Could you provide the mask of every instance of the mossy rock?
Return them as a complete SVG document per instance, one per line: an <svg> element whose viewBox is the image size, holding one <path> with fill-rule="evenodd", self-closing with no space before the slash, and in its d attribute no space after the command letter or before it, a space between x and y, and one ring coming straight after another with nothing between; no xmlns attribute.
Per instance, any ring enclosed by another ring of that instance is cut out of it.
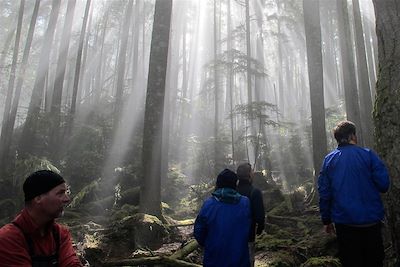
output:
<svg viewBox="0 0 400 267"><path fill-rule="evenodd" d="M266 210L269 214L276 215L287 213L288 209L288 205L286 201L285 197L282 193L278 188L273 188L267 191L263 191L263 199Z"/></svg>
<svg viewBox="0 0 400 267"><path fill-rule="evenodd" d="M70 205L72 208L76 208L93 201L98 200L100 193L100 189L99 182L97 181L93 181L88 185L83 188L78 194L76 194L72 201Z"/></svg>
<svg viewBox="0 0 400 267"><path fill-rule="evenodd" d="M290 246L294 243L289 234L286 234L282 233L282 237L286 237L284 238L279 238L275 236L267 234L263 234L262 236L257 237L256 248L257 251L260 250L279 251L281 248L285 248Z"/></svg>
<svg viewBox="0 0 400 267"><path fill-rule="evenodd" d="M133 205L135 206L139 205L140 197L140 188L138 185L137 187L133 187L126 190L122 192L119 198L118 200L117 198L116 205L118 206L122 206L125 204Z"/></svg>
<svg viewBox="0 0 400 267"><path fill-rule="evenodd" d="M288 251L278 251L280 252L275 252L269 255L268 260L268 266L271 267L296 267L300 266L300 263L296 256L292 253Z"/></svg>
<svg viewBox="0 0 400 267"><path fill-rule="evenodd" d="M111 212L112 220L117 221L124 219L126 217L131 216L137 213L139 209L138 210L138 206L131 205L127 204L124 204L120 209L116 209Z"/></svg>
<svg viewBox="0 0 400 267"><path fill-rule="evenodd" d="M301 267L340 267L342 266L339 260L339 259L332 257L327 256L325 257L317 257L309 258L306 262L301 265Z"/></svg>
<svg viewBox="0 0 400 267"><path fill-rule="evenodd" d="M109 227L105 234L105 238L102 247L108 251L108 255L112 256L125 257L130 255L135 249L143 247L155 250L161 247L168 234L168 230L161 221L156 216L140 213L138 213L131 216L128 216L120 220L114 221Z"/></svg>

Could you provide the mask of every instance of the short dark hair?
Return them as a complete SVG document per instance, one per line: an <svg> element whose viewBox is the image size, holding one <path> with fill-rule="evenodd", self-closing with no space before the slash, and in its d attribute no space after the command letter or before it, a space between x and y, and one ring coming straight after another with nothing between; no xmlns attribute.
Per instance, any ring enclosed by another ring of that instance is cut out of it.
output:
<svg viewBox="0 0 400 267"><path fill-rule="evenodd" d="M250 176L252 167L250 163L241 163L237 168L237 175L239 178L240 179L248 179Z"/></svg>
<svg viewBox="0 0 400 267"><path fill-rule="evenodd" d="M356 127L354 123L350 121L342 121L338 123L333 130L333 133L336 140L339 145L349 143L351 135L355 135L356 133Z"/></svg>

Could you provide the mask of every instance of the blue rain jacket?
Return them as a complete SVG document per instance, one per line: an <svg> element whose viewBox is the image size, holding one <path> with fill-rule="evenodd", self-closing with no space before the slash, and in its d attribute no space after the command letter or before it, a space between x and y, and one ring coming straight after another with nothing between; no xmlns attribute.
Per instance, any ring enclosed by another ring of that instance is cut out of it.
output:
<svg viewBox="0 0 400 267"><path fill-rule="evenodd" d="M248 245L248 239L251 222L250 204L248 198L239 194L235 190L228 188L220 188L215 191L212 196L205 201L196 219L194 227L194 235L199 244L204 247L203 267L249 267L250 263Z"/></svg>
<svg viewBox="0 0 400 267"><path fill-rule="evenodd" d="M340 146L325 157L318 181L318 187L320 198L319 202L321 217L324 224L329 224L330 222L353 225L363 225L376 223L380 221L384 218L384 210L380 194L387 191L390 183L387 169L383 163L376 154L369 149L360 147L356 145L347 144L347 145Z"/></svg>

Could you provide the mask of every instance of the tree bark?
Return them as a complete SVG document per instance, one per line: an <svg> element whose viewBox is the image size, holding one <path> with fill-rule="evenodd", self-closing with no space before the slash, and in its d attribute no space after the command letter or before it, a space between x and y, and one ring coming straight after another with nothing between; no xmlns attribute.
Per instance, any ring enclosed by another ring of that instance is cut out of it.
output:
<svg viewBox="0 0 400 267"><path fill-rule="evenodd" d="M351 35L350 28L347 5L347 0L337 0L338 27L340 46L342 65L343 82L344 86L345 101L346 113L347 119L353 122L361 128L361 122L359 104L355 69L354 60L353 45L351 41ZM361 144L363 139L362 136L362 130L357 135Z"/></svg>
<svg viewBox="0 0 400 267"><path fill-rule="evenodd" d="M322 61L321 38L321 34L319 8L319 0L303 0L303 4L305 28L309 80L311 109L312 129L313 159L315 175L314 176L314 183L316 184L319 170L321 167L323 159L327 152L327 143L325 121L324 93L323 82L323 68Z"/></svg>
<svg viewBox="0 0 400 267"><path fill-rule="evenodd" d="M127 55L126 56L127 49L128 39L130 27L130 19L132 15L133 0L129 0L129 1L126 7L125 14L122 31L121 30L120 46L118 58L117 76L117 80L114 111L114 130L116 130L118 126L122 111L123 105L123 96L125 76L126 63L126 59Z"/></svg>
<svg viewBox="0 0 400 267"><path fill-rule="evenodd" d="M156 0L154 18L151 46L149 68L148 83L146 95L145 116L143 138L142 158L143 164L143 174L141 186L140 203L140 212L151 214L161 218L161 163L162 133L165 87L169 42L172 2L172 0Z"/></svg>
<svg viewBox="0 0 400 267"><path fill-rule="evenodd" d="M75 113L76 111L77 101L77 97L79 85L81 69L82 57L84 41L86 30L88 20L88 16L91 2L91 0L87 0L85 10L82 26L80 35L79 40L77 56L75 68L74 79L73 89L69 119L67 127L67 136L69 136L72 131Z"/></svg>
<svg viewBox="0 0 400 267"><path fill-rule="evenodd" d="M373 139L372 132L373 134L372 115L372 101L371 92L368 75L368 70L366 58L365 45L364 41L359 2L358 0L353 0L353 8L355 28L354 30L356 47L357 59L357 65L359 86L360 104L361 125L361 129L363 137L363 141L362 145L370 147L373 145Z"/></svg>
<svg viewBox="0 0 400 267"><path fill-rule="evenodd" d="M73 19L76 2L76 0L69 0L68 2L64 25L61 39L60 43L59 52L56 71L56 75L53 90L50 113L51 122L50 125L50 138L49 145L50 143L49 151L51 154L53 159L56 161L58 160L59 145L60 141L60 131L62 96L64 84L64 80L66 69L68 54Z"/></svg>
<svg viewBox="0 0 400 267"><path fill-rule="evenodd" d="M399 266L400 262L400 190L400 135L400 126L399 122L400 112L400 74L400 44L400 18L398 15L400 12L400 6L397 0L373 0L376 16L376 28L378 40L378 62L379 62L374 115L375 131L375 142L377 151L387 165L391 179L391 187L386 197L387 212L390 232L391 231L393 255L392 259L397 259L397 263L392 266Z"/></svg>

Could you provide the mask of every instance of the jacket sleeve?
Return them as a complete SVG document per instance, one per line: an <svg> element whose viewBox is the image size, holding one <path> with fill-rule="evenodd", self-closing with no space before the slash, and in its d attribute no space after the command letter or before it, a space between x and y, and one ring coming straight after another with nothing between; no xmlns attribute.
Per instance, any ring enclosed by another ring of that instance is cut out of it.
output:
<svg viewBox="0 0 400 267"><path fill-rule="evenodd" d="M60 226L60 247L59 258L60 262L59 266L62 267L82 267L82 264L77 256L74 248L73 248L71 235L69 231L66 227L62 226Z"/></svg>
<svg viewBox="0 0 400 267"><path fill-rule="evenodd" d="M204 204L203 206L200 211L200 212L195 221L194 228L194 236L195 238L199 244L199 245L204 246L206 237L207 237L207 219L205 215L204 208L205 210Z"/></svg>
<svg viewBox="0 0 400 267"><path fill-rule="evenodd" d="M372 151L370 151L371 155L372 171L372 178L375 185L379 192L384 193L388 191L390 183L388 172L386 167L380 158Z"/></svg>
<svg viewBox="0 0 400 267"><path fill-rule="evenodd" d="M320 212L322 221L324 225L330 224L331 222L331 206L332 196L331 185L327 172L327 162L329 162L325 159L321 170L318 179L319 204Z"/></svg>
<svg viewBox="0 0 400 267"><path fill-rule="evenodd" d="M254 215L254 221L255 221L257 225L256 232L257 235L261 234L264 229L265 225L265 211L264 207L263 198L261 191L255 188L253 193L252 200L252 204Z"/></svg>

